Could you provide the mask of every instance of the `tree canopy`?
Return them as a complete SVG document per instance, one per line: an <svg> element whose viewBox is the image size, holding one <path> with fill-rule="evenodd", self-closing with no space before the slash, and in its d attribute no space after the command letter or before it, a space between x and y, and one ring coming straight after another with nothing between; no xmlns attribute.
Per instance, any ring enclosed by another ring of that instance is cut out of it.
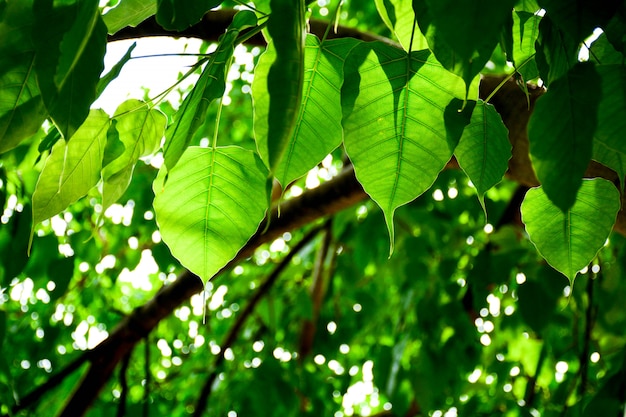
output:
<svg viewBox="0 0 626 417"><path fill-rule="evenodd" d="M621 295L626 295L626 225L622 206L626 164L626 1L513 0L262 0L246 3L235 0L128 0L106 1L0 0L0 415L347 416L622 416L626 402L626 313ZM142 96L127 97L115 84L135 61L156 59L135 53L146 37L202 40L196 51L179 42L179 72L162 92L146 87ZM105 54L122 41L132 41L115 65L105 66ZM117 98L114 111L101 108L102 96Z"/></svg>

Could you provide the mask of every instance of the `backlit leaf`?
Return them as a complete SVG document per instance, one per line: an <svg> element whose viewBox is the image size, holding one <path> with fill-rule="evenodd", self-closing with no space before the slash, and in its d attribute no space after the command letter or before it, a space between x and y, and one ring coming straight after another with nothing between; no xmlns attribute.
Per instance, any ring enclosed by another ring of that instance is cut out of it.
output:
<svg viewBox="0 0 626 417"><path fill-rule="evenodd" d="M107 138L107 132L110 122L108 115L103 110L92 110L88 118L69 141L61 140L57 141L53 147L51 153L46 160L32 197L33 205L33 223L36 224L61 212L78 199L86 195L89 190L96 185L100 178L103 156Z"/></svg>
<svg viewBox="0 0 626 417"><path fill-rule="evenodd" d="M236 147L212 148L189 147L175 168L169 171L167 183L163 183L164 171L160 173L154 184L155 199L154 207L161 234L174 255L186 267L204 280L208 280L234 257L257 229L265 214L268 198L266 185L267 171L259 157L253 152Z"/></svg>
<svg viewBox="0 0 626 417"><path fill-rule="evenodd" d="M573 205L584 174L592 155L593 137L597 124L597 116L601 93L600 77L592 63L578 63L567 74L555 81L544 95L538 99L528 126L528 132L531 160L538 178L552 202L564 212Z"/></svg>
<svg viewBox="0 0 626 417"><path fill-rule="evenodd" d="M425 37L416 26L415 16L412 4L412 0L375 0L377 10L382 19L390 30L395 34L403 48L408 51L410 46L413 51L427 49L428 45Z"/></svg>
<svg viewBox="0 0 626 417"><path fill-rule="evenodd" d="M494 107L479 100L476 104L471 117L470 124L466 127L456 148L455 155L459 164L468 176L476 188L480 202L484 210L484 193L501 180L508 167L507 161L511 158L511 145L508 138L508 131Z"/></svg>
<svg viewBox="0 0 626 417"><path fill-rule="evenodd" d="M539 34L539 25L541 17L531 13L521 11L513 14L514 27L513 28L513 43L515 63L515 68L523 77L526 82L535 78L539 75L535 58L535 43Z"/></svg>
<svg viewBox="0 0 626 417"><path fill-rule="evenodd" d="M107 12L103 17L103 19L108 29L108 34L113 34L128 26L134 27L156 13L157 9L157 5L155 1L135 0L123 0L115 7Z"/></svg>
<svg viewBox="0 0 626 417"><path fill-rule="evenodd" d="M541 255L554 268L562 273L573 282L577 272L587 266L594 258L605 243L613 227L617 213L620 207L620 196L618 191L612 183L603 179L585 179L582 184L575 203L570 209L563 211L552 203L542 187L534 188L528 191L521 207L522 219L531 240Z"/></svg>
<svg viewBox="0 0 626 417"><path fill-rule="evenodd" d="M450 158L459 139L462 128L458 130L458 136L446 133L447 127L444 120L444 111L453 98L462 99L465 95L465 88L462 80L444 69L429 51L412 52L410 56L405 52L381 43L375 42L356 46L346 62L344 86L342 90L344 121L344 143L348 154L354 166L357 178L365 190L384 212L392 247L394 239L393 216L396 208L413 200L429 188ZM460 101L455 112L462 106Z"/></svg>

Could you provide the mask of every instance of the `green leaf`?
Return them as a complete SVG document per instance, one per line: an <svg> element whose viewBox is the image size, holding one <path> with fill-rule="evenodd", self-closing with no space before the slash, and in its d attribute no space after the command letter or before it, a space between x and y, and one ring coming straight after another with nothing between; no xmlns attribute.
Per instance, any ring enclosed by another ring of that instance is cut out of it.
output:
<svg viewBox="0 0 626 417"><path fill-rule="evenodd" d="M428 48L428 44L424 36L416 26L415 16L412 4L412 0L375 0L376 7L380 16L389 29L395 34L405 51L408 51L410 46L413 51L423 50Z"/></svg>
<svg viewBox="0 0 626 417"><path fill-rule="evenodd" d="M343 63L349 52L359 42L351 38L330 40L320 43L319 39L313 35L308 35L305 52L305 66L302 103L299 110L293 133L289 139L284 156L276 169L276 178L285 186L295 179L305 174L338 146L342 143L343 135L341 120L341 100L340 91L343 81ZM267 114L270 102L265 79L275 55L274 47L269 47L267 51L260 59L255 71L255 77L252 88L255 112L255 132L258 150L263 161L269 161L268 126L265 119L261 115Z"/></svg>
<svg viewBox="0 0 626 417"><path fill-rule="evenodd" d="M53 120L67 141L88 116L90 107L96 96L96 87L103 69L103 61L106 45L106 27L102 20L97 7L92 8L84 2L59 4L50 0L36 0L33 9L35 13L35 22L33 34L37 55L35 66L38 82L45 105ZM52 20L56 24L49 24Z"/></svg>
<svg viewBox="0 0 626 417"><path fill-rule="evenodd" d="M613 0L580 0L576 1L566 0L540 0L539 4L543 8L558 27L579 43L592 34L593 30L598 27L604 27L609 21L619 6L620 2Z"/></svg>
<svg viewBox="0 0 626 417"><path fill-rule="evenodd" d="M208 280L233 258L255 232L263 218L267 207L268 193L266 186L267 171L259 157L253 152L236 147L212 148L189 147L183 155L179 164L169 172L167 182L163 185L163 170L154 182L154 207L161 234L174 255L184 266L204 280Z"/></svg>
<svg viewBox="0 0 626 417"><path fill-rule="evenodd" d="M66 293L74 273L75 265L75 260L72 256L68 258L59 258L52 261L48 267L47 276L53 280L55 284L55 289L49 292L51 300L56 300Z"/></svg>
<svg viewBox="0 0 626 417"><path fill-rule="evenodd" d="M466 127L456 148L455 153L456 159L463 170L468 176L476 188L481 205L485 211L484 198L485 192L495 185L500 182L508 167L507 163L511 156L511 145L508 138L508 130L504 125L499 114L492 105L479 100L472 113L470 124Z"/></svg>
<svg viewBox="0 0 626 417"><path fill-rule="evenodd" d="M272 40L271 45L275 52L274 58L268 70L266 81L270 99L268 108L255 109L259 114L254 120L267 120L267 162L270 172L274 173L283 156L294 130L302 99L304 76L305 22L305 9L304 0L270 0L270 5L272 12L268 20L268 33ZM267 110L267 114L262 113Z"/></svg>
<svg viewBox="0 0 626 417"><path fill-rule="evenodd" d="M542 187L533 188L527 192L521 207L522 219L531 240L543 258L554 268L569 278L572 283L577 273L591 262L605 243L613 227L620 204L620 194L612 183L603 179L585 179L582 184L576 202L570 209L563 211L552 203Z"/></svg>
<svg viewBox="0 0 626 417"><path fill-rule="evenodd" d="M567 74L555 81L544 95L538 99L528 125L528 132L531 160L538 178L552 202L564 212L573 205L585 171L591 158L593 145L593 137L597 124L597 116L601 93L600 77L592 63L577 63Z"/></svg>
<svg viewBox="0 0 626 417"><path fill-rule="evenodd" d="M626 68L622 65L603 65L597 67L601 80L602 97L598 110L598 123L593 142L593 158L599 162L614 170L618 175L621 187L624 188L624 180L626 173L626 145L623 139L623 134L626 130L626 120L623 116L626 112Z"/></svg>
<svg viewBox="0 0 626 417"><path fill-rule="evenodd" d="M181 31L200 21L204 15L211 9L221 4L222 0L157 0L157 6L156 17L157 23L167 30Z"/></svg>
<svg viewBox="0 0 626 417"><path fill-rule="evenodd" d="M514 27L513 34L513 43L515 62L514 62L516 70L520 73L525 81L531 80L535 78L539 75L536 62L534 58L535 54L535 43L539 34L539 25L542 17L526 12L521 11L513 14Z"/></svg>
<svg viewBox="0 0 626 417"><path fill-rule="evenodd" d="M235 17L225 34L220 37L217 48L208 61L199 79L192 90L185 98L174 118L174 122L167 128L164 152L165 164L168 169L172 169L176 164L198 130L205 122L209 105L216 99L221 98L225 91L225 80L228 64L234 52L234 43L241 30L256 24L256 18L253 12L247 11L241 11Z"/></svg>
<svg viewBox="0 0 626 417"><path fill-rule="evenodd" d="M108 34L113 34L126 27L135 27L149 17L155 14L157 10L157 5L155 1L135 0L122 0L117 6L107 12L103 17L103 19L108 29Z"/></svg>
<svg viewBox="0 0 626 417"><path fill-rule="evenodd" d="M545 15L541 20L539 26L539 36L535 44L536 52L535 60L540 76L545 84L549 86L552 82L566 74L578 61L578 49L579 45L572 38L555 26L551 19Z"/></svg>
<svg viewBox="0 0 626 417"><path fill-rule="evenodd" d="M23 140L33 135L41 126L47 115L40 93L34 70L35 52L31 36L33 22L32 7L32 2L28 1L7 2L0 23L0 78L0 153L5 152L15 147Z"/></svg>
<svg viewBox="0 0 626 417"><path fill-rule="evenodd" d="M468 89L475 76L479 73L490 58L500 38L501 31L512 13L514 1L510 0L413 0L413 8L420 28L437 59L445 68L463 78L466 83Z"/></svg>
<svg viewBox="0 0 626 417"><path fill-rule="evenodd" d="M619 64L626 64L626 60L623 54L617 51L609 41L607 35L603 32L592 44L590 50L590 55L594 61L600 65Z"/></svg>
<svg viewBox="0 0 626 417"><path fill-rule="evenodd" d="M46 160L32 197L33 205L33 226L59 213L65 209L72 203L85 195L99 181L104 151L107 139L107 132L110 122L108 115L103 110L92 110L88 118L69 141L60 140L53 146L51 154Z"/></svg>
<svg viewBox="0 0 626 417"><path fill-rule="evenodd" d="M131 55L136 46L136 42L134 42L128 49L124 55L111 69L111 70L100 79L97 85L96 92L96 98L98 98L110 83L118 77L122 69L127 62L131 59Z"/></svg>
<svg viewBox="0 0 626 417"><path fill-rule="evenodd" d="M604 32L608 39L615 49L623 54L626 54L626 4L623 4L622 6L604 28Z"/></svg>
<svg viewBox="0 0 626 417"><path fill-rule="evenodd" d="M165 131L166 121L166 116L157 109L150 109L147 104L139 100L130 99L121 104L117 109L114 118L117 122L115 127L124 146L124 151L120 156L104 167L103 172L103 204L104 210L115 202L124 194L131 180L135 165L140 158L153 154L159 149L161 140Z"/></svg>
<svg viewBox="0 0 626 417"><path fill-rule="evenodd" d="M452 155L460 136L448 134L444 120L444 111L453 98L465 98L465 90L462 80L444 69L429 51L407 53L382 43L374 42L356 46L346 61L344 85L342 91L344 142L348 154L354 166L357 178L367 192L383 211L389 232L392 250L394 239L393 216L396 208L413 200L429 188Z"/></svg>

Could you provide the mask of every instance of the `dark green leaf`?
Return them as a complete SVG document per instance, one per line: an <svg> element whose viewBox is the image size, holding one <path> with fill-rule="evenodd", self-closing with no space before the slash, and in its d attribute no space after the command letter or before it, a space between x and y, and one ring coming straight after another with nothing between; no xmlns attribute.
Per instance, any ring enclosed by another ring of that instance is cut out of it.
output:
<svg viewBox="0 0 626 417"><path fill-rule="evenodd" d="M137 45L135 41L128 49L126 53L122 57L111 69L111 70L100 79L97 85L96 92L96 98L98 98L110 83L119 76L120 73L125 64L131 59L131 54Z"/></svg>
<svg viewBox="0 0 626 417"><path fill-rule="evenodd" d="M156 21L164 28L170 30L181 31L194 24L200 21L204 15L211 9L221 4L222 0L157 0Z"/></svg>
<svg viewBox="0 0 626 417"><path fill-rule="evenodd" d="M593 30L598 27L604 27L613 16L620 4L620 0L579 0L575 1L567 0L539 0L540 6L545 9L547 13L557 26L569 36L577 43L579 43L592 34Z"/></svg>
<svg viewBox="0 0 626 417"><path fill-rule="evenodd" d="M547 15L541 19L539 26L539 36L536 43L536 56L535 58L539 73L544 83L549 86L552 82L567 73L570 68L578 62L578 50L579 44L570 36L560 30Z"/></svg>
<svg viewBox="0 0 626 417"><path fill-rule="evenodd" d="M48 268L48 276L55 284L55 288L51 291L49 291L51 300L56 300L66 293L74 273L75 262L75 258L60 258L52 261Z"/></svg>
<svg viewBox="0 0 626 417"><path fill-rule="evenodd" d="M598 107L601 96L600 76L592 63L578 63L569 72L552 84L547 93L538 99L528 126L528 133L531 158L536 174L550 200L565 213L576 202L576 194L581 184L582 178L591 158L593 145L593 137L597 124Z"/></svg>

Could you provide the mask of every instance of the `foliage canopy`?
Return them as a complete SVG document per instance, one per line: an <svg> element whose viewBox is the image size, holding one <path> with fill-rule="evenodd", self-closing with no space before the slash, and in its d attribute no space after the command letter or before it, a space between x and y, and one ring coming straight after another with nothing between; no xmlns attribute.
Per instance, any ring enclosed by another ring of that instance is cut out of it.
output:
<svg viewBox="0 0 626 417"><path fill-rule="evenodd" d="M626 263L622 201L626 155L626 3L618 1L518 0L399 0L349 1L261 0L245 4L235 1L129 0L109 1L0 0L0 359L0 414L15 415L198 415L567 416L622 415L626 401L626 353L623 269ZM146 90L143 97L120 98L114 112L103 110L98 99L114 90L126 67L138 60L143 36L196 37L205 41L165 92ZM115 65L104 67L107 48L122 39L135 39Z"/></svg>

